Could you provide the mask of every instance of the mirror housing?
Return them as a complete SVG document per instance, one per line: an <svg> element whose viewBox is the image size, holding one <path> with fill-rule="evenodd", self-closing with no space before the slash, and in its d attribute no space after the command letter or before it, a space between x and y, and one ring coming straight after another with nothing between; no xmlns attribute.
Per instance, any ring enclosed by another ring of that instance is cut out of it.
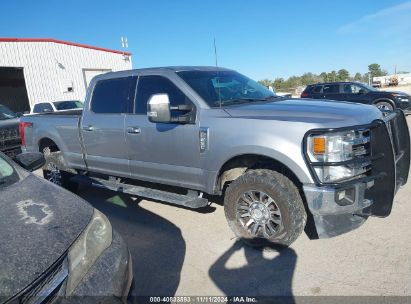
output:
<svg viewBox="0 0 411 304"><path fill-rule="evenodd" d="M195 119L195 108L191 105L185 105L185 104L174 106L170 106L170 102L168 94L155 94L150 97L147 106L147 115L150 122L157 123L179 123L183 124L190 123L194 123ZM178 111L180 112L179 116L178 114L172 115L172 111ZM188 113L186 114L181 114L181 112Z"/></svg>
<svg viewBox="0 0 411 304"><path fill-rule="evenodd" d="M368 92L364 89L360 89L358 93L358 94L363 95L367 93Z"/></svg>
<svg viewBox="0 0 411 304"><path fill-rule="evenodd" d="M21 112L17 112L16 115L18 118L22 117L23 115L23 113Z"/></svg>
<svg viewBox="0 0 411 304"><path fill-rule="evenodd" d="M22 153L16 156L14 160L17 163L26 170L31 172L41 168L45 165L46 161L44 156L42 153L36 152L28 152L26 153Z"/></svg>
<svg viewBox="0 0 411 304"><path fill-rule="evenodd" d="M159 123L167 123L171 122L171 114L170 103L168 94L155 94L150 97L150 98L147 105L147 115L150 122Z"/></svg>

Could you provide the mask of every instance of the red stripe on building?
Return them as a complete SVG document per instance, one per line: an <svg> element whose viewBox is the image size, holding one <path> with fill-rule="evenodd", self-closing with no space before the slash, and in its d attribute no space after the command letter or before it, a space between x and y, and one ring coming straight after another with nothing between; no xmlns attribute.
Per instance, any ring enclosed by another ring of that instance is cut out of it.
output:
<svg viewBox="0 0 411 304"><path fill-rule="evenodd" d="M118 54L122 54L131 56L132 54L128 52L124 52L120 51L97 47L87 45L64 41L50 38L0 38L0 42L48 42L62 44L79 47L96 50L114 53Z"/></svg>

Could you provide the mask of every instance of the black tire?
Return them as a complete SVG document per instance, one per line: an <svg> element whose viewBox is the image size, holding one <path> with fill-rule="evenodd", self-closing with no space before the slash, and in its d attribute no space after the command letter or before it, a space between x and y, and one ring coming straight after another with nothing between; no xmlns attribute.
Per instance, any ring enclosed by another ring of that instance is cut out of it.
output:
<svg viewBox="0 0 411 304"><path fill-rule="evenodd" d="M50 152L49 147L42 150L46 160L46 163L43 168L43 177L47 180L72 192L76 193L79 189L79 185L71 181L71 179L75 174L62 170L60 169L64 167L64 162L62 154L60 151Z"/></svg>
<svg viewBox="0 0 411 304"><path fill-rule="evenodd" d="M386 101L379 101L374 104L378 109L388 111L393 111L394 107L393 106L390 102Z"/></svg>
<svg viewBox="0 0 411 304"><path fill-rule="evenodd" d="M288 246L298 238L304 229L307 220L307 216L302 199L295 184L282 174L278 172L266 169L259 169L257 170L250 170L232 182L227 189L224 201L224 208L226 218L230 227L236 235L248 244L254 246L269 246L273 245ZM263 202L265 197L267 202L263 203L265 209L263 213L262 219L269 222L269 224L258 225L251 215L243 217L246 213L255 215L255 209L250 208L258 201ZM265 215L276 218L280 222L278 225L270 219L266 220ZM258 200L254 199L255 203L248 202L257 196L257 192L260 194ZM243 222L251 220L255 221L249 225ZM257 233L253 234L250 230L254 230L256 225ZM248 196L248 199L243 199L251 192L253 196ZM275 203L268 204L269 199ZM248 211L244 210L245 205ZM272 232L270 235L266 232ZM275 229L271 228L276 225Z"/></svg>

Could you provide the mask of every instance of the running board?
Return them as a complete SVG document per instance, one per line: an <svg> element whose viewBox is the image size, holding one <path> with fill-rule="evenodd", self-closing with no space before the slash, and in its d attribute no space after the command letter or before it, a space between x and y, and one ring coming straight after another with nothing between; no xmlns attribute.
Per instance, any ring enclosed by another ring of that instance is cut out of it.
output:
<svg viewBox="0 0 411 304"><path fill-rule="evenodd" d="M80 175L72 177L71 181L80 184L86 184L100 188L132 195L155 200L161 201L194 209L205 207L208 205L209 201L205 198L199 196L191 195L199 192L189 191L189 195L178 194L162 190L159 190L146 187L127 184L116 181L97 178Z"/></svg>

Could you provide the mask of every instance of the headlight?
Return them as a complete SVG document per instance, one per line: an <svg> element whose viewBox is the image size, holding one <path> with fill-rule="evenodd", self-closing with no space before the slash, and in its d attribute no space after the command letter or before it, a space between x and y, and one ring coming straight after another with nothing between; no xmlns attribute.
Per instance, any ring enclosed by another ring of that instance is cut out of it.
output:
<svg viewBox="0 0 411 304"><path fill-rule="evenodd" d="M401 101L404 102L408 102L410 100L409 96L405 95L401 93L392 93L391 95L392 97L397 98Z"/></svg>
<svg viewBox="0 0 411 304"><path fill-rule="evenodd" d="M348 131L323 133L319 134L312 134L307 137L307 154L317 176L321 182L335 182L355 177L368 171L370 167L370 162L353 161L354 158L360 158L369 155L370 150L369 145L370 138L368 130L350 130Z"/></svg>
<svg viewBox="0 0 411 304"><path fill-rule="evenodd" d="M112 228L110 223L106 216L94 208L94 213L90 222L84 231L69 249L68 258L69 273L66 290L66 295L70 295L74 290L104 250L110 246L112 241Z"/></svg>

